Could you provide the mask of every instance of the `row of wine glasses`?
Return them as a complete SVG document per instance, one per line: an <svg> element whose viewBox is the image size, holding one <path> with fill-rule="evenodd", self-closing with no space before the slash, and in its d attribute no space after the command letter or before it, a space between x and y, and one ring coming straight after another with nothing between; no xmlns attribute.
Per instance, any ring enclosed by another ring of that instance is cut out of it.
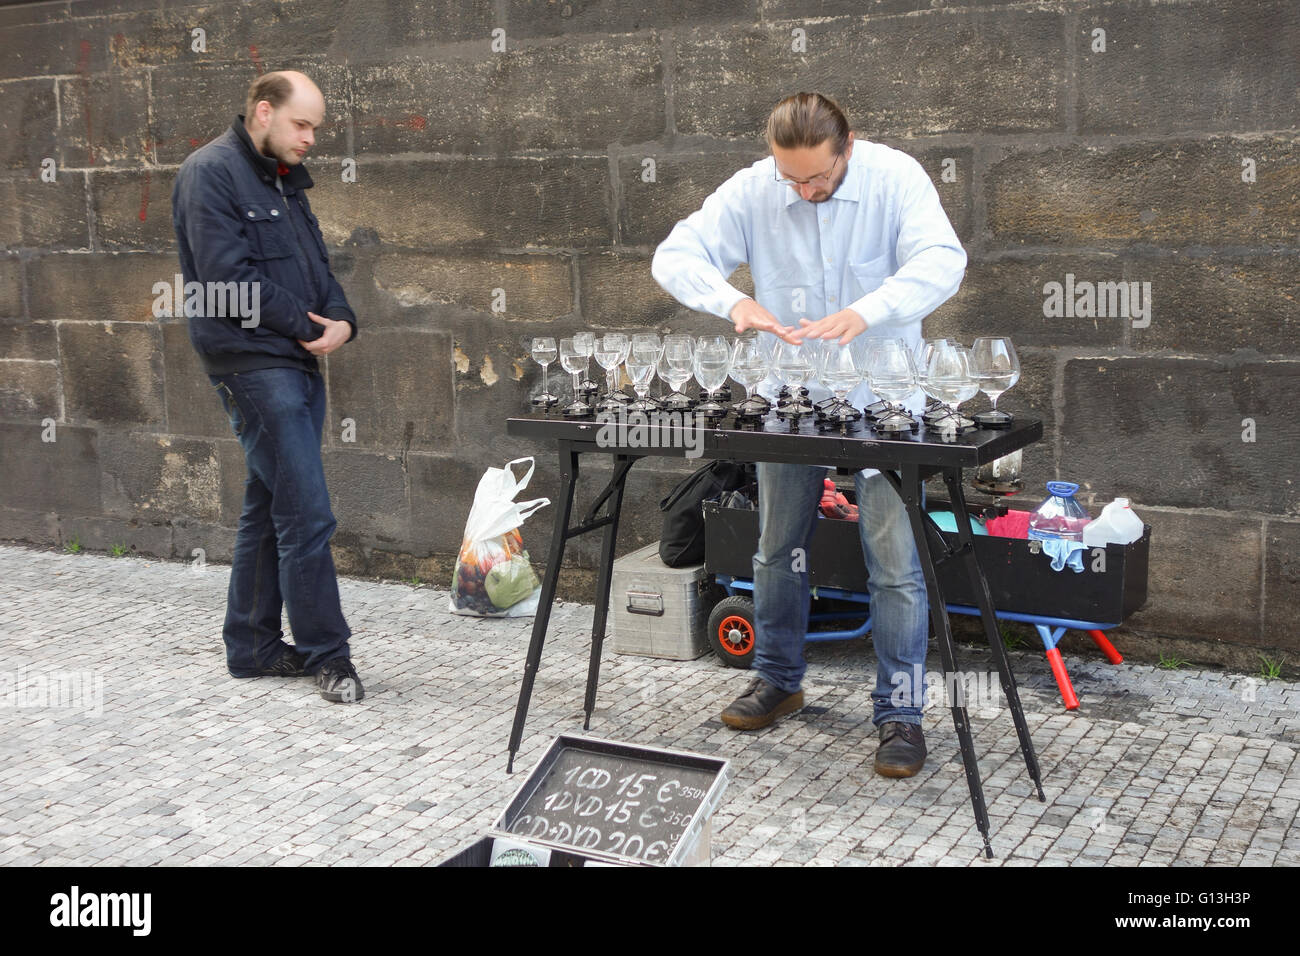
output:
<svg viewBox="0 0 1300 956"><path fill-rule="evenodd" d="M933 403L923 417L928 426L961 431L973 427L1006 427L1013 417L997 408L997 399L1019 379L1019 363L1009 337L980 337L969 350L950 338L924 339L913 351L902 338L861 336L848 346L811 339L796 345L752 333L733 340L717 333L703 336L610 333L581 333L559 341L541 336L532 341L532 357L543 366L543 391L532 403L548 409L560 401L549 392L545 369L559 357L562 367L573 376L573 401L562 410L566 417L581 418L618 409L636 413L656 410L691 411L713 422L733 412L740 427L761 425L772 404L755 389L772 376L784 384L777 397L776 416L796 426L803 417L813 414L821 427L850 429L865 416L877 431L893 434L917 430L919 424L904 406L919 387ZM969 420L958 413L959 406L982 390L990 398L994 409ZM606 374L606 393L600 402L592 403L600 386L581 380L593 356ZM848 393L865 380L880 400L860 411L847 400ZM833 395L814 406L808 400L807 383L821 382ZM634 402L617 386L617 370L623 366L637 396ZM648 395L655 375L667 383L672 393L658 400ZM728 376L745 388L744 399L729 407ZM698 403L681 390L692 376L704 391Z"/></svg>

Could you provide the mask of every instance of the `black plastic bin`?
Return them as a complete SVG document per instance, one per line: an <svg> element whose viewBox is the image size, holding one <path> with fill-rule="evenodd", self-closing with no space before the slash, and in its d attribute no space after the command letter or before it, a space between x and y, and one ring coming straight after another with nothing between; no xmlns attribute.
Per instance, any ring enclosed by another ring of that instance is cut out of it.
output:
<svg viewBox="0 0 1300 956"><path fill-rule="evenodd" d="M995 610L1109 625L1118 624L1146 603L1151 527L1146 525L1142 538L1127 545L1110 544L1104 548L1083 551L1083 572L1051 570L1050 558L1030 546L1038 544L1024 539L975 535L975 548ZM868 576L862 553L857 521L823 518L818 520L807 554L810 586L866 593ZM717 501L705 503L705 571L747 579L753 576L752 558L758 543L758 511L723 508ZM938 577L946 604L978 605L963 561L955 559L938 566ZM940 532L953 549L960 543L956 533Z"/></svg>

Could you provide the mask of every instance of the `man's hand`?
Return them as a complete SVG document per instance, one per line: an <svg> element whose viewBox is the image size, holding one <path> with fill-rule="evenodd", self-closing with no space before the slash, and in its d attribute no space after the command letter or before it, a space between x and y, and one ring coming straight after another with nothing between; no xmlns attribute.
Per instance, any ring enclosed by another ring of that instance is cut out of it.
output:
<svg viewBox="0 0 1300 956"><path fill-rule="evenodd" d="M325 326L325 330L319 338L311 341L298 340L301 346L315 355L327 355L349 340L351 333L351 324L344 320L333 320L308 311L309 318L317 324Z"/></svg>
<svg viewBox="0 0 1300 956"><path fill-rule="evenodd" d="M793 332L797 342L809 338L826 339L839 338L839 345L845 345L868 328L866 322L858 313L851 309L844 309L814 322L801 318L801 327Z"/></svg>
<svg viewBox="0 0 1300 956"><path fill-rule="evenodd" d="M734 329L738 334L750 329L771 332L788 343L799 344L800 340L796 338L797 332L782 324L774 315L751 298L744 298L731 310L730 317L734 324Z"/></svg>

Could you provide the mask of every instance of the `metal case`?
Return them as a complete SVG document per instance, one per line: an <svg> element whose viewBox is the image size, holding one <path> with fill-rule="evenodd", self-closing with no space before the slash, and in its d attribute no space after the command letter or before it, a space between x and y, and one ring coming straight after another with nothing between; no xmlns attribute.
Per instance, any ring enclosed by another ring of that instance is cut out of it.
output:
<svg viewBox="0 0 1300 956"><path fill-rule="evenodd" d="M674 660L695 660L709 651L706 632L710 603L705 599L712 587L702 564L681 568L671 568L664 565L658 554L658 541L615 560L612 571L609 618L612 632L612 648L616 653Z"/></svg>

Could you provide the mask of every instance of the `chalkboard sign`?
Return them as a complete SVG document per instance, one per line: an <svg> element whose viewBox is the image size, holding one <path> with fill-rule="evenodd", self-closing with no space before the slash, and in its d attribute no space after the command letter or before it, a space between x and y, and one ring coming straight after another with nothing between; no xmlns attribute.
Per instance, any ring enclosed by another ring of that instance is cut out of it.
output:
<svg viewBox="0 0 1300 956"><path fill-rule="evenodd" d="M712 811L711 801L726 768L726 761L585 738L560 737L540 763L505 814L498 829L527 839L538 840L648 863L667 863L701 808Z"/></svg>

